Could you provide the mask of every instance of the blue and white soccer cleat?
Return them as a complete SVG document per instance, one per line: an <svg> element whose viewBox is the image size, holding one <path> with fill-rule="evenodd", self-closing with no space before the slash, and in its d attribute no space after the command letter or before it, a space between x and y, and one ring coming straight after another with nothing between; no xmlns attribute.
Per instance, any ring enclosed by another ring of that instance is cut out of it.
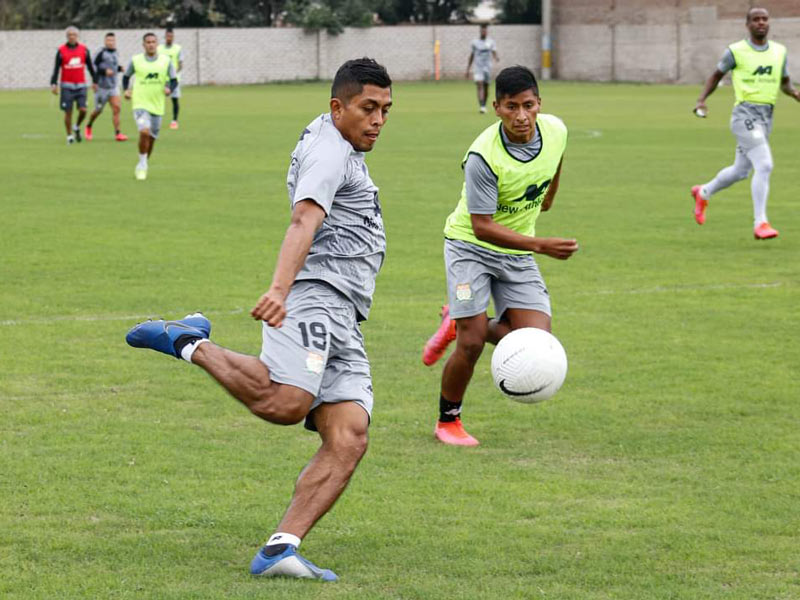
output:
<svg viewBox="0 0 800 600"><path fill-rule="evenodd" d="M196 338L209 338L211 329L211 322L200 312L188 315L182 319L177 321L151 320L138 324L131 329L126 336L126 341L130 346L140 348L150 348L180 359L180 353L175 350L175 342L182 336L187 335Z"/></svg>
<svg viewBox="0 0 800 600"><path fill-rule="evenodd" d="M328 569L321 569L297 553L295 545L287 544L286 549L279 554L272 556L267 556L263 553L264 548L260 549L251 562L250 573L257 576L282 576L286 577L316 579L327 582L338 581L337 575Z"/></svg>

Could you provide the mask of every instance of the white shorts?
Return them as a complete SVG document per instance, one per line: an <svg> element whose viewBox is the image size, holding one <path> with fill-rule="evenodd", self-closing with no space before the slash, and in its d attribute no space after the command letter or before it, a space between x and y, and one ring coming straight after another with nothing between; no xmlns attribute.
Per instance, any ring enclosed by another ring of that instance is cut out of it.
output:
<svg viewBox="0 0 800 600"><path fill-rule="evenodd" d="M181 97L181 87L180 82L179 82L175 89L172 91L169 97L172 98L177 99Z"/></svg>
<svg viewBox="0 0 800 600"><path fill-rule="evenodd" d="M475 68L473 75L475 83L491 83L491 73L490 69L479 69Z"/></svg>

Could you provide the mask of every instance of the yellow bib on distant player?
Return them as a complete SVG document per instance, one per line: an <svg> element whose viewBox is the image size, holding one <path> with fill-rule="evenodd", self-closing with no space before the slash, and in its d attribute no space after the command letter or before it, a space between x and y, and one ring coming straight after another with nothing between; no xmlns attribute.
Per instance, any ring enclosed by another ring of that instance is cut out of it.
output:
<svg viewBox="0 0 800 600"><path fill-rule="evenodd" d="M168 83L168 77L170 61L169 57L165 55L158 55L154 61L148 61L142 52L132 57L135 78L132 95L132 108L145 110L155 115L164 115L165 97L164 90Z"/></svg>
<svg viewBox="0 0 800 600"><path fill-rule="evenodd" d="M736 64L732 72L732 80L735 92L736 104L744 102L774 105L777 99L787 52L785 46L776 42L770 41L766 50L762 51L754 50L747 40L742 40L729 46Z"/></svg>
<svg viewBox="0 0 800 600"><path fill-rule="evenodd" d="M170 57L177 79L180 80L180 74L178 70L179 66L179 58L182 47L180 44L173 43L172 45L168 47L164 44L160 44L157 49L158 54L164 54Z"/></svg>
<svg viewBox="0 0 800 600"><path fill-rule="evenodd" d="M536 122L542 144L540 154L525 162L512 156L506 148L501 134L502 122L493 124L479 135L469 149L462 163L462 168L470 154L478 154L497 177L498 197L497 208L492 218L496 222L526 236L534 236L536 220L541 210L541 205L562 158L567 143L567 128L559 118L548 114L538 114ZM531 254L527 251L505 248L478 239L473 232L466 196L466 185L464 183L458 205L447 219L444 231L446 238L466 241L499 252L509 254Z"/></svg>

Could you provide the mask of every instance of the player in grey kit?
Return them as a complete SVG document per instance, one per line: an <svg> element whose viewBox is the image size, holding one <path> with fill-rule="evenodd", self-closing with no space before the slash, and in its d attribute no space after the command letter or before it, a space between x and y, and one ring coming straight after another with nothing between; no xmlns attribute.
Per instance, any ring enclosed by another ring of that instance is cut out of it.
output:
<svg viewBox="0 0 800 600"><path fill-rule="evenodd" d="M115 141L125 141L129 138L120 132L120 110L121 106L117 80L117 74L122 71L116 46L116 40L114 32L108 32L104 39L104 46L96 53L94 61L95 67L98 77L98 88L95 94L95 106L85 130L85 136L87 140L92 140L93 136L92 128L93 124L102 111L106 103L110 103L112 110L112 120L115 132Z"/></svg>
<svg viewBox="0 0 800 600"><path fill-rule="evenodd" d="M329 113L318 116L303 131L292 155L287 182L293 215L281 247L271 285L250 313L263 323L263 346L259 357L238 354L209 342L210 324L201 314L191 315L179 321L151 321L135 326L126 337L129 345L154 349L199 365L257 416L275 424L290 425L305 420L306 427L319 433L322 445L298 478L291 503L277 529L251 561L251 574L313 578L329 581L338 579L330 570L318 568L296 553L301 540L341 495L365 451L373 399L370 370L359 325L369 314L376 277L385 257L385 238L377 188L370 178L363 156L376 142L391 107L391 79L383 67L370 58L348 61L339 68L333 81Z"/></svg>
<svg viewBox="0 0 800 600"><path fill-rule="evenodd" d="M470 47L470 55L465 76L469 79L469 72L474 63L473 72L476 85L479 105L479 112L485 113L491 77L492 57L495 61L499 61L494 40L488 37L488 25L482 24L480 27L480 38L472 40Z"/></svg>

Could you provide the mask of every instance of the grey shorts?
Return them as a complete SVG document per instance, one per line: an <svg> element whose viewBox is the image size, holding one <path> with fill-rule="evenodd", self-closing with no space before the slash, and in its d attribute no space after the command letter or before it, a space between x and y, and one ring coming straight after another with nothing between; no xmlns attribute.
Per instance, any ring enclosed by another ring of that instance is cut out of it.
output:
<svg viewBox="0 0 800 600"><path fill-rule="evenodd" d="M95 93L95 110L101 110L108 101L113 97L119 97L119 92L117 88L99 88Z"/></svg>
<svg viewBox="0 0 800 600"><path fill-rule="evenodd" d="M169 97L172 98L177 99L181 97L181 86L179 82L176 87L171 93Z"/></svg>
<svg viewBox="0 0 800 600"><path fill-rule="evenodd" d="M155 115L143 109L134 109L133 113L137 128L140 132L145 129L149 129L151 138L157 139L161 127L162 115Z"/></svg>
<svg viewBox="0 0 800 600"><path fill-rule="evenodd" d="M756 107L751 107L741 104L734 107L730 124L730 128L737 140L737 146L744 155L750 150L762 144L767 143L772 129L772 107L767 105Z"/></svg>
<svg viewBox="0 0 800 600"><path fill-rule="evenodd" d="M73 104L77 104L79 109L85 109L87 106L87 87L77 88L73 88L61 87L60 94L60 106L61 110L66 111L72 110Z"/></svg>
<svg viewBox="0 0 800 600"><path fill-rule="evenodd" d="M491 297L494 303L496 316L501 317L508 308L516 308L541 311L551 316L549 294L533 255L513 255L500 253L463 241L446 239L444 249L450 317L456 319L474 316L486 312Z"/></svg>
<svg viewBox="0 0 800 600"><path fill-rule="evenodd" d="M277 329L263 323L261 361L269 368L272 381L301 388L315 397L305 423L307 429L316 430L312 416L313 410L322 404L352 401L362 407L371 419L373 396L370 367L354 305L347 298L325 283L317 281L299 281L293 285L286 302L287 316L281 328Z"/></svg>
<svg viewBox="0 0 800 600"><path fill-rule="evenodd" d="M473 75L474 80L476 83L481 82L487 83L491 83L491 69L474 68Z"/></svg>

